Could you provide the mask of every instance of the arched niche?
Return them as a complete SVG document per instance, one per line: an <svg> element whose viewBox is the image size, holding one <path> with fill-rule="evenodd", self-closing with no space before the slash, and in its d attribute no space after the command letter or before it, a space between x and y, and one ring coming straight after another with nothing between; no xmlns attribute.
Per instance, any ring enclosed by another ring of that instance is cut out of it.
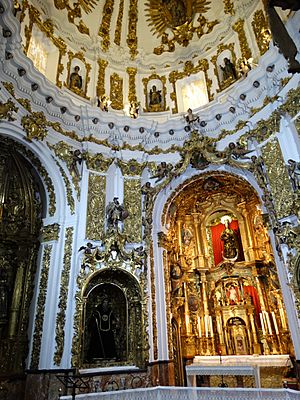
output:
<svg viewBox="0 0 300 400"><path fill-rule="evenodd" d="M39 237L43 214L46 207L43 207L45 198L42 184L32 166L16 149L13 142L0 138L0 356L1 360L0 373L21 373L27 356L28 348L28 340L27 333L30 317L30 306L33 295L37 258L39 249Z"/></svg>
<svg viewBox="0 0 300 400"><path fill-rule="evenodd" d="M105 268L92 275L83 293L82 331L81 344L81 366L85 368L100 366L114 366L129 365L142 366L145 360L143 359L144 337L144 323L142 314L141 291L139 284L131 274L121 269L111 269Z"/></svg>

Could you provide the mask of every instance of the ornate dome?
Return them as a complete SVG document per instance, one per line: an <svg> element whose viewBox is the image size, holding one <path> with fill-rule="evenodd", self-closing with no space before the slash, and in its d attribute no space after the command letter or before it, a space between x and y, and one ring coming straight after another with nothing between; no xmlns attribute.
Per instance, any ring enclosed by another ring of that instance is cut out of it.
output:
<svg viewBox="0 0 300 400"><path fill-rule="evenodd" d="M97 98L109 100L109 110L119 111L129 115L130 103L139 106L139 114L162 121L174 114L186 112L188 108L197 109L216 98L219 92L225 90L236 81L245 77L251 68L255 67L259 59L268 49L271 36L267 23L263 1L245 0L234 3L230 0L199 0L195 1L149 0L143 2L118 0L108 0L101 2L94 0L81 0L77 2L57 0L27 0L17 7L25 52L35 65L51 81L68 92L75 93L75 102L81 104L83 98L93 105L97 105ZM153 90L158 93L157 100L151 100ZM165 116L158 114L164 112Z"/></svg>

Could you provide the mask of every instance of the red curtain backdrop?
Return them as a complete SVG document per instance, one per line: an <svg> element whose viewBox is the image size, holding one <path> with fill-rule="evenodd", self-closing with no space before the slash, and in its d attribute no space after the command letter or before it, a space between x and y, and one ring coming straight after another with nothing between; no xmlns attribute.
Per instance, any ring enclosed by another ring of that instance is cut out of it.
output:
<svg viewBox="0 0 300 400"><path fill-rule="evenodd" d="M211 227L212 237L212 241L214 256L215 265L218 265L223 259L222 255L224 250L224 247L223 242L220 238L222 233L226 226L221 223L219 224ZM238 261L240 261L244 260L243 252L242 247L240 235L239 231L238 222L237 220L233 220L229 225L229 226L236 234L238 239L239 249L239 254Z"/></svg>

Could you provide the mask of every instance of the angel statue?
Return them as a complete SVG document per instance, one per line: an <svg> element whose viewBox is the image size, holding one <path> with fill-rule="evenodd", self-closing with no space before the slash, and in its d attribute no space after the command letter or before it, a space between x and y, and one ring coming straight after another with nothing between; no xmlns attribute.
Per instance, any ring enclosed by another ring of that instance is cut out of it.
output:
<svg viewBox="0 0 300 400"><path fill-rule="evenodd" d="M119 203L118 197L114 197L112 202L109 203L106 208L107 225L108 229L118 229L118 224L119 222L123 222L128 216L128 211L126 211L123 205Z"/></svg>

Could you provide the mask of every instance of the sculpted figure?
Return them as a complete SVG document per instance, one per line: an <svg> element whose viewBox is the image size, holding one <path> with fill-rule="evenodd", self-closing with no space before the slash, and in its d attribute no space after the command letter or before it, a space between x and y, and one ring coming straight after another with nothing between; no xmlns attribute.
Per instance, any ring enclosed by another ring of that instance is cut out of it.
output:
<svg viewBox="0 0 300 400"><path fill-rule="evenodd" d="M300 162L297 162L291 159L289 159L287 168L289 177L290 179L293 190L294 191L300 189Z"/></svg>
<svg viewBox="0 0 300 400"><path fill-rule="evenodd" d="M141 191L144 196L143 211L146 211L150 208L153 203L153 195L155 194L156 190L156 189L152 187L150 182L146 182L141 188Z"/></svg>
<svg viewBox="0 0 300 400"><path fill-rule="evenodd" d="M114 197L112 202L109 203L106 208L107 223L107 227L117 229L119 221L122 222L127 218L129 214L128 213L125 209L124 206L119 203L118 197Z"/></svg>
<svg viewBox="0 0 300 400"><path fill-rule="evenodd" d="M136 119L138 117L139 111L139 103L132 101L134 102L130 102L129 113L130 117Z"/></svg>
<svg viewBox="0 0 300 400"><path fill-rule="evenodd" d="M236 259L238 255L238 247L237 238L235 233L229 226L229 221L227 218L224 222L225 226L225 228L222 233L220 238L224 243L224 247L223 258L226 259Z"/></svg>
<svg viewBox="0 0 300 400"><path fill-rule="evenodd" d="M221 69L223 73L223 81L229 80L232 79L236 80L237 79L237 75L236 70L234 65L230 60L229 58L225 57L224 60L224 66L220 66Z"/></svg>
<svg viewBox="0 0 300 400"><path fill-rule="evenodd" d="M70 166L70 170L71 174L78 178L80 177L80 172L78 166L79 165L81 165L82 161L83 160L81 151L78 149L75 150L71 152L72 158L72 160Z"/></svg>
<svg viewBox="0 0 300 400"><path fill-rule="evenodd" d="M249 159L251 158L246 155L252 152L254 151L252 150L246 150L245 148L238 144L231 142L228 146L229 153L232 159L236 160L239 159Z"/></svg>
<svg viewBox="0 0 300 400"><path fill-rule="evenodd" d="M182 278L183 274L180 263L177 261L171 266L171 270L170 273L171 277L172 295L174 295L176 297L181 297L183 296L182 283Z"/></svg>
<svg viewBox="0 0 300 400"><path fill-rule="evenodd" d="M173 168L172 164L168 164L164 161L157 166L157 167L155 175L152 176L151 179L157 178L155 182L156 183L168 176Z"/></svg>
<svg viewBox="0 0 300 400"><path fill-rule="evenodd" d="M162 107L162 99L161 90L158 90L156 86L154 85L153 84L152 88L149 93L149 107L150 111L160 111Z"/></svg>
<svg viewBox="0 0 300 400"><path fill-rule="evenodd" d="M69 86L71 90L80 91L82 90L82 78L79 73L80 68L79 66L75 66L73 71L70 76L70 81Z"/></svg>
<svg viewBox="0 0 300 400"><path fill-rule="evenodd" d="M108 108L110 103L108 97L106 95L102 95L98 101L98 108L99 106L102 111L108 112Z"/></svg>
<svg viewBox="0 0 300 400"><path fill-rule="evenodd" d="M91 318L89 325L90 335L90 342L88 352L88 360L99 359L116 359L117 357L116 345L115 340L115 336L118 329L118 322L109 303L109 299L105 297L100 305L97 306L93 312Z"/></svg>

